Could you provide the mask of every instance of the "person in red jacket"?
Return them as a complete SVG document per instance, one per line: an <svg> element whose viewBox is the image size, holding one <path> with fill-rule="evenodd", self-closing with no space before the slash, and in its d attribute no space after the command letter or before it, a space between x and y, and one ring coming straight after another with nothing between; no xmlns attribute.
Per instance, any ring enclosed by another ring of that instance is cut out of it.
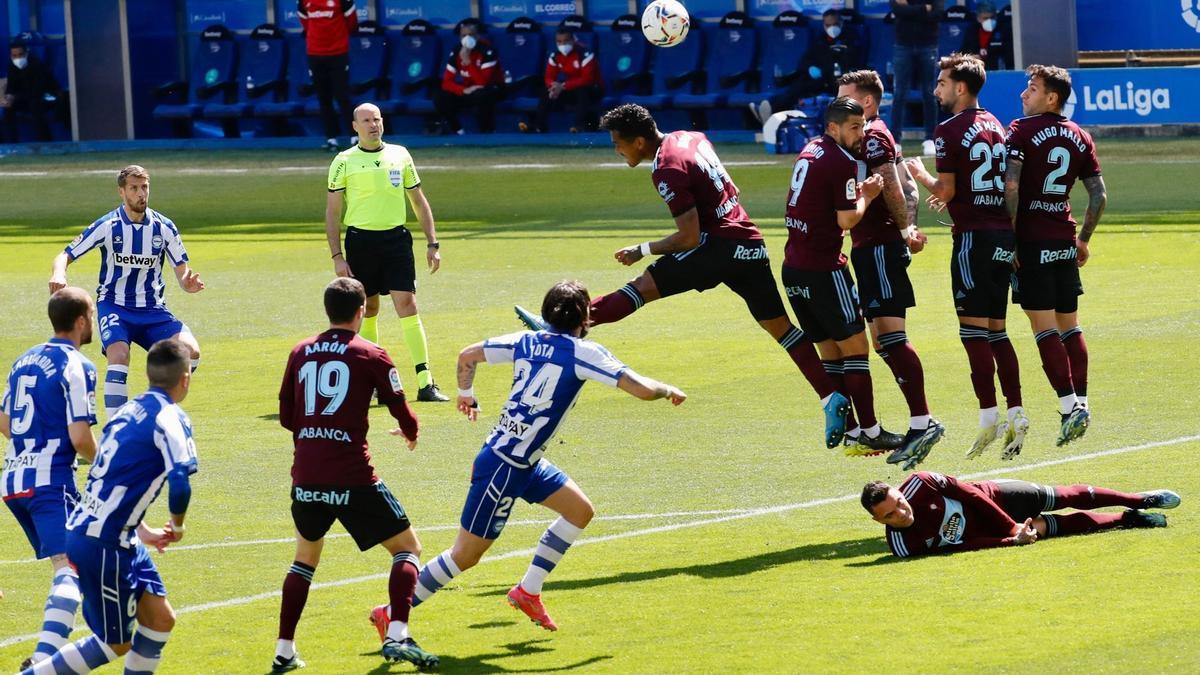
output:
<svg viewBox="0 0 1200 675"><path fill-rule="evenodd" d="M549 55L544 78L546 88L542 93L533 126L525 122L519 124L521 131L543 132L547 130L550 111L574 105L575 123L570 131L595 130L601 93L597 61L593 52L577 40L570 28L560 27L556 33L556 50Z"/></svg>
<svg viewBox="0 0 1200 675"><path fill-rule="evenodd" d="M862 491L861 503L875 521L885 525L887 543L894 556L901 557L1031 544L1042 538L1086 533L1120 527L1166 527L1167 521L1163 514L1145 512L1141 509L1172 509L1180 504L1181 496L1169 490L1128 493L1082 484L1063 486L1041 485L1019 480L961 481L952 476L931 472L914 472L897 489L881 481L869 482ZM1111 506L1126 507L1124 512L1096 513L1091 510ZM1078 510L1067 514L1048 514L1066 507Z"/></svg>
<svg viewBox="0 0 1200 675"><path fill-rule="evenodd" d="M327 137L325 148L334 151L338 149L336 138L352 117L349 92L349 37L357 28L357 11L353 0L298 0L298 15L305 34L310 76L319 104L323 128ZM340 120L333 107L336 98Z"/></svg>
<svg viewBox="0 0 1200 675"><path fill-rule="evenodd" d="M479 25L474 22L464 22L459 25L460 46L449 55L440 90L435 93L434 103L440 117L443 131L447 133L464 134L458 115L465 108L477 108L479 131L490 134L495 128L495 105L502 98L503 74L496 53L489 41L479 35Z"/></svg>

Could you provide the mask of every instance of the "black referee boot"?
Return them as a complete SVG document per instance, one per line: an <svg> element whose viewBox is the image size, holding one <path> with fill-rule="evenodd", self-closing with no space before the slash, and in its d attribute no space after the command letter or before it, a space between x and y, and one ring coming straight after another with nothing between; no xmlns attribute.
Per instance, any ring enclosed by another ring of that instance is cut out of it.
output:
<svg viewBox="0 0 1200 675"><path fill-rule="evenodd" d="M441 392L435 382L420 388L417 395L417 400L421 402L445 402L451 399Z"/></svg>

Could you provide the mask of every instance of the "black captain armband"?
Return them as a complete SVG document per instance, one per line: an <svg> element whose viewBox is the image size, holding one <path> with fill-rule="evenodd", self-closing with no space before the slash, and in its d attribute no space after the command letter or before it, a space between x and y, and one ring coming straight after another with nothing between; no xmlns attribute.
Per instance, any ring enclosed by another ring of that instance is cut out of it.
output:
<svg viewBox="0 0 1200 675"><path fill-rule="evenodd" d="M432 242L427 244L427 248L436 249L440 249L440 242Z"/></svg>

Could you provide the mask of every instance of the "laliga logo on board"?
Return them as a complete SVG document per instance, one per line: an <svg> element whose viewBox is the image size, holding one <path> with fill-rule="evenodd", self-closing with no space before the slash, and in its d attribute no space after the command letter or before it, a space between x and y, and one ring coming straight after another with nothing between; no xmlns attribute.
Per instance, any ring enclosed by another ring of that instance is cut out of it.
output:
<svg viewBox="0 0 1200 675"><path fill-rule="evenodd" d="M1200 33L1200 15L1198 15L1196 10L1197 0L1180 0L1181 4L1182 16L1183 21L1191 28Z"/></svg>
<svg viewBox="0 0 1200 675"><path fill-rule="evenodd" d="M1166 88L1143 88L1135 89L1132 82L1126 80L1124 89L1119 85L1098 89L1094 94L1090 86L1084 86L1084 108L1088 111L1122 111L1133 110L1139 116L1147 116L1154 110L1170 110L1170 90ZM1070 116L1064 109L1064 115ZM1070 98L1074 99L1074 92Z"/></svg>

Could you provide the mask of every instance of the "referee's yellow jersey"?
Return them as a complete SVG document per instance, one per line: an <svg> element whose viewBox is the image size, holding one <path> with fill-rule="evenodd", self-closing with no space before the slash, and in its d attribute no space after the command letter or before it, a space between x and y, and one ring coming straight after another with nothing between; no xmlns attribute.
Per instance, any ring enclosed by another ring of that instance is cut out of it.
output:
<svg viewBox="0 0 1200 675"><path fill-rule="evenodd" d="M343 221L344 225L364 230L389 230L406 224L407 202L406 190L419 186L420 180L408 150L403 146L384 143L377 151L367 151L355 146L338 154L329 167L328 191L345 191L346 212Z"/></svg>

